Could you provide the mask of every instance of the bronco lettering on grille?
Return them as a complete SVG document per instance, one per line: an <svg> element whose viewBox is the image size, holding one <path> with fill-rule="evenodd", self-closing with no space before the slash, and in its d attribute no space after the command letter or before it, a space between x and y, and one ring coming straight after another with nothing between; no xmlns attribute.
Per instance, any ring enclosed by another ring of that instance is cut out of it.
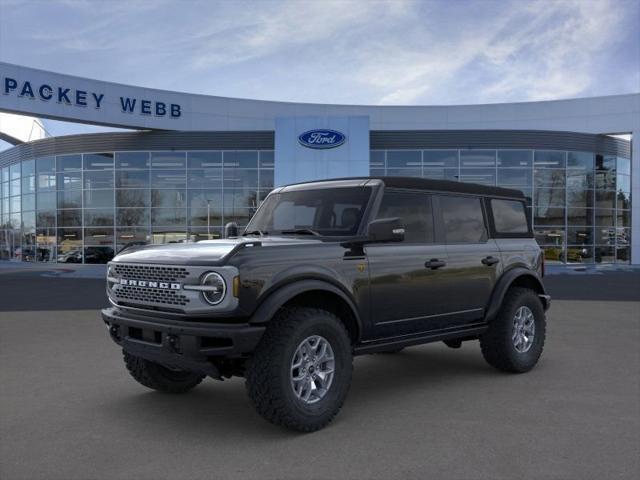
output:
<svg viewBox="0 0 640 480"><path fill-rule="evenodd" d="M181 290L181 284L177 283L160 282L154 281L136 280L124 279L120 279L120 285L127 286L133 286L149 288L153 288L173 290Z"/></svg>

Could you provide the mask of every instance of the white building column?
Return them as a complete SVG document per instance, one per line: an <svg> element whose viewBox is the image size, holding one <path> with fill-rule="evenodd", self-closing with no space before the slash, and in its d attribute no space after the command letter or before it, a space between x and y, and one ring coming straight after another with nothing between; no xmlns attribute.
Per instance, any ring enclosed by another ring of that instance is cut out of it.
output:
<svg viewBox="0 0 640 480"><path fill-rule="evenodd" d="M640 128L632 132L632 154L631 177L631 195L632 199L631 224L631 263L634 265L640 265Z"/></svg>

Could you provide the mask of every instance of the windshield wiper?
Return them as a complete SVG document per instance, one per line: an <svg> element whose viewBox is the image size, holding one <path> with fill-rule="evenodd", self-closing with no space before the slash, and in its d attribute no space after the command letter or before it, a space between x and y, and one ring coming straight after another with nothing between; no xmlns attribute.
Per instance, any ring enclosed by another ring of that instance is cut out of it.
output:
<svg viewBox="0 0 640 480"><path fill-rule="evenodd" d="M312 229L308 228L299 228L297 229L283 230L279 233L284 234L290 234L309 235L320 236L322 235L318 232Z"/></svg>
<svg viewBox="0 0 640 480"><path fill-rule="evenodd" d="M255 230L247 231L242 234L242 236L254 235L265 236L269 233L265 231L264 232L258 229Z"/></svg>

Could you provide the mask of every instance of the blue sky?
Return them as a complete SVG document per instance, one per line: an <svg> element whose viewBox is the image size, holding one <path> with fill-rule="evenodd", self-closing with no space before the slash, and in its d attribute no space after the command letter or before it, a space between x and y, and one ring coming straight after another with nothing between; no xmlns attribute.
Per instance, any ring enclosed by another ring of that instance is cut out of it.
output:
<svg viewBox="0 0 640 480"><path fill-rule="evenodd" d="M106 80L172 90L225 96L326 103L367 104L466 104L540 100L640 92L640 0L476 1L346 1L146 1L60 1L0 0L0 61ZM90 127L48 121L46 126L52 134L92 131Z"/></svg>

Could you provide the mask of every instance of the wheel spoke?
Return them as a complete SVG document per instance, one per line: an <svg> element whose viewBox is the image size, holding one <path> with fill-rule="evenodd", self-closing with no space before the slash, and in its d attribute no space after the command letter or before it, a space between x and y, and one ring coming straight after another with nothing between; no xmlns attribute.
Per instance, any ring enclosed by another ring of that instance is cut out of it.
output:
<svg viewBox="0 0 640 480"><path fill-rule="evenodd" d="M333 380L335 367L333 350L329 342L324 338L318 335L313 335L302 341L292 357L290 371L290 380L293 392L300 401L309 404L317 402L325 396L331 386Z"/></svg>

